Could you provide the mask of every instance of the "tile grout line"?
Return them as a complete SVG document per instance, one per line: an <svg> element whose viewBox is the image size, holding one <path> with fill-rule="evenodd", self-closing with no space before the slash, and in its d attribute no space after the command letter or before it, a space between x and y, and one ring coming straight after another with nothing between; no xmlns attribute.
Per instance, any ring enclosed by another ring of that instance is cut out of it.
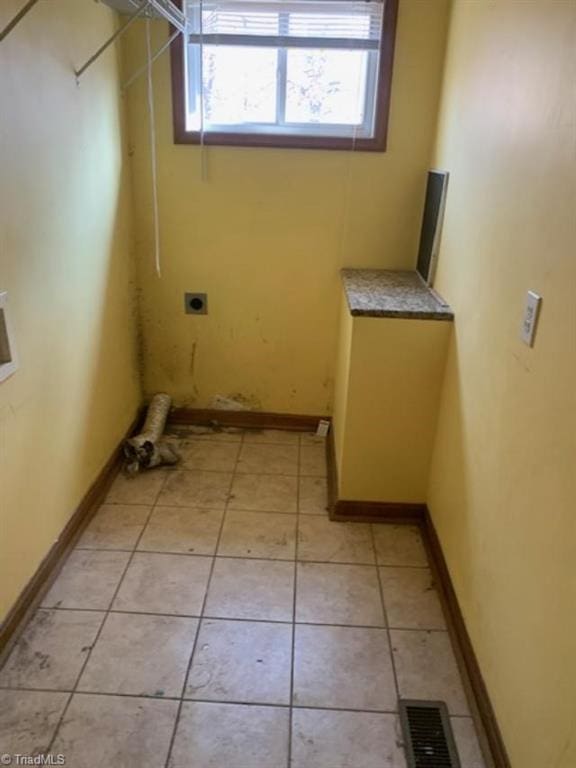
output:
<svg viewBox="0 0 576 768"><path fill-rule="evenodd" d="M136 553L141 554L163 555L172 556L182 556L192 558L210 558L216 556L222 559L247 560L254 561L256 560L268 562L293 562L296 557L270 557L251 555L245 555L213 553L204 553L184 551L143 549L138 549ZM375 567L373 563L358 563L339 561L301 560L299 562L310 564L333 565L369 567ZM129 549L87 548L75 548L75 550L86 552L109 552L130 553L134 550ZM225 511L233 513L238 510L218 510L224 515ZM296 515L289 516L296 518Z"/></svg>
<svg viewBox="0 0 576 768"><path fill-rule="evenodd" d="M18 691L54 694L73 694L77 696L93 696L132 699L145 699L159 702L170 701L180 702L182 698L175 696L166 696L160 697L149 694L113 693L97 691L84 691L58 690L30 687L32 688L0 688L0 690L20 692ZM200 699L184 699L182 703L191 703L212 704L236 706L246 706L281 709L290 709L289 705L281 703L236 700ZM339 707L327 705L303 704L294 704L292 709L322 711L397 715L397 710L389 709L357 709L349 707ZM473 715L449 712L449 718L467 720L474 722Z"/></svg>
<svg viewBox="0 0 576 768"><path fill-rule="evenodd" d="M82 676L88 664L94 649L102 633L105 624L111 612L112 606L121 588L123 581L136 553L137 546L146 528L155 508L157 501L162 490L167 481L168 474L166 474L161 483L150 508L144 524L138 536L135 541L134 546L128 559L115 590L109 603L94 639L91 644L89 650L77 676L76 681L59 719L48 746L47 752L50 753L71 704L73 698L76 692Z"/></svg>
<svg viewBox="0 0 576 768"><path fill-rule="evenodd" d="M307 565L346 565L361 568L385 568L397 570L420 571L430 571L430 565L405 565L368 562L361 562L350 560L323 560L298 558L298 562ZM182 550L166 549L138 549L137 553L145 555L181 555L185 557L214 557L214 553L202 552L192 552ZM268 562L293 562L295 557L265 557L261 555L227 555L217 554L217 557L226 558L230 560L264 560ZM71 551L79 550L83 552L132 552L133 550L126 547L76 547ZM208 510L199 508L190 511L195 512L240 512L252 512L252 510L232 509L212 509ZM276 514L294 518L298 516L291 512L264 512L259 514L269 515ZM311 515L307 513L300 516L303 522L310 517L320 517L325 520L325 514ZM349 522L329 521L334 522L338 525L349 525ZM186 507L172 507L172 509L186 509ZM158 507L165 506L159 503Z"/></svg>
<svg viewBox="0 0 576 768"><path fill-rule="evenodd" d="M291 645L290 681L289 704L288 744L287 745L287 768L291 768L292 760L293 724L294 702L295 653L296 620L297 600L298 564L298 555L300 527L300 507L301 453L302 442L300 436L298 437L297 464L296 503L296 525L294 555L293 588L292 622Z"/></svg>
<svg viewBox="0 0 576 768"><path fill-rule="evenodd" d="M294 472L259 472L254 470L246 471L241 471L233 470L236 474L242 477L246 476L263 475L270 477L282 477L289 478L302 477L316 479L328 479L326 474ZM230 474L230 471L226 471L218 469L196 469L183 467L163 470L169 474L186 473ZM138 505L134 502L107 502L114 505L126 504L127 505ZM285 446L283 447L296 447L299 451L299 445ZM269 447L278 447L276 446L266 446ZM238 446L243 444L234 444ZM263 445L259 447L267 447Z"/></svg>
<svg viewBox="0 0 576 768"><path fill-rule="evenodd" d="M41 610L60 612L107 613L118 615L135 615L174 618L202 619L212 621L256 623L282 625L290 625L295 622L296 626L327 627L365 629L377 629L384 630L387 626L380 624L347 624L335 622L292 621L273 619L265 619L227 616L163 613L148 611L139 611L123 609L112 609L108 610L93 608L57 607L44 606ZM395 631L445 634L449 634L447 629L441 628L390 626L390 629ZM13 687L0 685L0 689Z"/></svg>
<svg viewBox="0 0 576 768"><path fill-rule="evenodd" d="M383 589L380 577L379 567L376 565L376 574L380 596L388 642L388 646L397 700L397 709L399 708L400 692L392 644L391 634ZM378 556L373 526L370 524L370 529L373 547L376 563L378 562Z"/></svg>
<svg viewBox="0 0 576 768"><path fill-rule="evenodd" d="M303 564L366 567L381 569L381 568L422 571L431 571L429 566L375 564L374 562L360 562L333 560L298 559L298 562ZM137 554L150 554L206 558L213 558L215 554L184 551L167 550L137 549ZM269 562L294 562L294 557L287 558L239 555L228 555L216 553L217 557L225 559L259 560ZM82 547L76 547L71 551L102 552L120 552L129 553L134 551L126 548ZM249 510L223 509L203 510L223 513L228 512L248 511ZM305 520L309 517L326 517L322 515L312 515L304 514L301 519ZM278 513L297 518L294 513ZM177 509L186 509L183 507L173 507ZM261 513L265 514L277 514L275 513Z"/></svg>
<svg viewBox="0 0 576 768"><path fill-rule="evenodd" d="M227 494L226 501L216 541L208 578L206 582L205 590L194 640L184 675L181 693L172 732L170 741L168 747L164 768L169 768L184 703L187 683L193 663L201 630L210 587L216 563L217 554L224 527L232 489L236 473L236 470L244 442L244 433L242 433L240 441L237 443L238 447L234 468L230 475L230 481Z"/></svg>
<svg viewBox="0 0 576 768"><path fill-rule="evenodd" d="M193 511L222 511L222 507L210 507L209 505L187 504L177 504L164 502L157 505L163 507L181 509L187 509ZM235 506L233 503L230 507L230 511L245 512L260 514L282 514L295 516L297 512L288 512L280 510L266 510ZM250 477L263 477L297 479L298 475L284 475L260 473L252 473ZM132 502L106 502L101 506L149 506L149 505ZM325 511L321 512L314 512L300 513L306 516L324 517L328 514ZM305 479L322 480L327 480L323 477L309 476L301 476ZM244 477L249 476L238 473L235 477ZM221 472L218 474L230 474L230 472Z"/></svg>

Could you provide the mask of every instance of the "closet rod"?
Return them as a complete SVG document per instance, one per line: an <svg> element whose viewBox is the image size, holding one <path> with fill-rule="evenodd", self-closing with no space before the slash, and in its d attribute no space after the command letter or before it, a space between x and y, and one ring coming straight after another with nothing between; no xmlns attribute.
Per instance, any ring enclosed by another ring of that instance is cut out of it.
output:
<svg viewBox="0 0 576 768"><path fill-rule="evenodd" d="M80 69L75 71L76 77L78 80L82 75L101 55L107 48L131 26L133 22L143 14L148 8L150 4L149 0L145 0L135 13L131 15L125 23L93 54Z"/></svg>
<svg viewBox="0 0 576 768"><path fill-rule="evenodd" d="M27 14L36 4L40 0L28 0L22 8L5 27L0 33L0 42L2 42L14 28Z"/></svg>

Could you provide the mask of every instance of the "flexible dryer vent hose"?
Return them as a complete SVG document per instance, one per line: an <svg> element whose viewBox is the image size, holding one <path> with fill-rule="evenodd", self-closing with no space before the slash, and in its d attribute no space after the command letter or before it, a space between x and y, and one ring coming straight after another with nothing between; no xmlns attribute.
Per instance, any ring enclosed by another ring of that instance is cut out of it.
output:
<svg viewBox="0 0 576 768"><path fill-rule="evenodd" d="M171 404L171 397L166 394L155 394L149 406L145 422L141 432L137 435L126 440L123 447L126 471L130 474L135 474L143 469L147 469L164 464L176 464L179 460L179 456L170 444L161 441Z"/></svg>

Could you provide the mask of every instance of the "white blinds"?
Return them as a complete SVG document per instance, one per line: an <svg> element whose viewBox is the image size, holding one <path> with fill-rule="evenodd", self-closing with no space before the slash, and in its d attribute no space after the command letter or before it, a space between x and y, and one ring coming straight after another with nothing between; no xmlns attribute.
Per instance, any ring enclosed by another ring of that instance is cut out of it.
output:
<svg viewBox="0 0 576 768"><path fill-rule="evenodd" d="M271 0L264 2L257 0L208 0L201 3L197 0L191 0L188 4L188 17L191 43L230 45L247 45L285 47L313 47L375 50L379 49L383 12L383 2L376 0ZM200 23L200 7L202 11L202 23Z"/></svg>

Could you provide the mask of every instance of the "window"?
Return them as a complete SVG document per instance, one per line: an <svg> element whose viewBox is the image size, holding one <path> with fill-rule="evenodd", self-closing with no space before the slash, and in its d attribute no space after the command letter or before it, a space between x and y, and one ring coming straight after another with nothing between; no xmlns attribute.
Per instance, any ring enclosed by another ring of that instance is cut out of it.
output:
<svg viewBox="0 0 576 768"><path fill-rule="evenodd" d="M172 53L175 142L182 143L230 144L253 146L280 146L385 150L397 0L288 0L187 0L192 29L185 46L180 36L174 44Z"/></svg>

